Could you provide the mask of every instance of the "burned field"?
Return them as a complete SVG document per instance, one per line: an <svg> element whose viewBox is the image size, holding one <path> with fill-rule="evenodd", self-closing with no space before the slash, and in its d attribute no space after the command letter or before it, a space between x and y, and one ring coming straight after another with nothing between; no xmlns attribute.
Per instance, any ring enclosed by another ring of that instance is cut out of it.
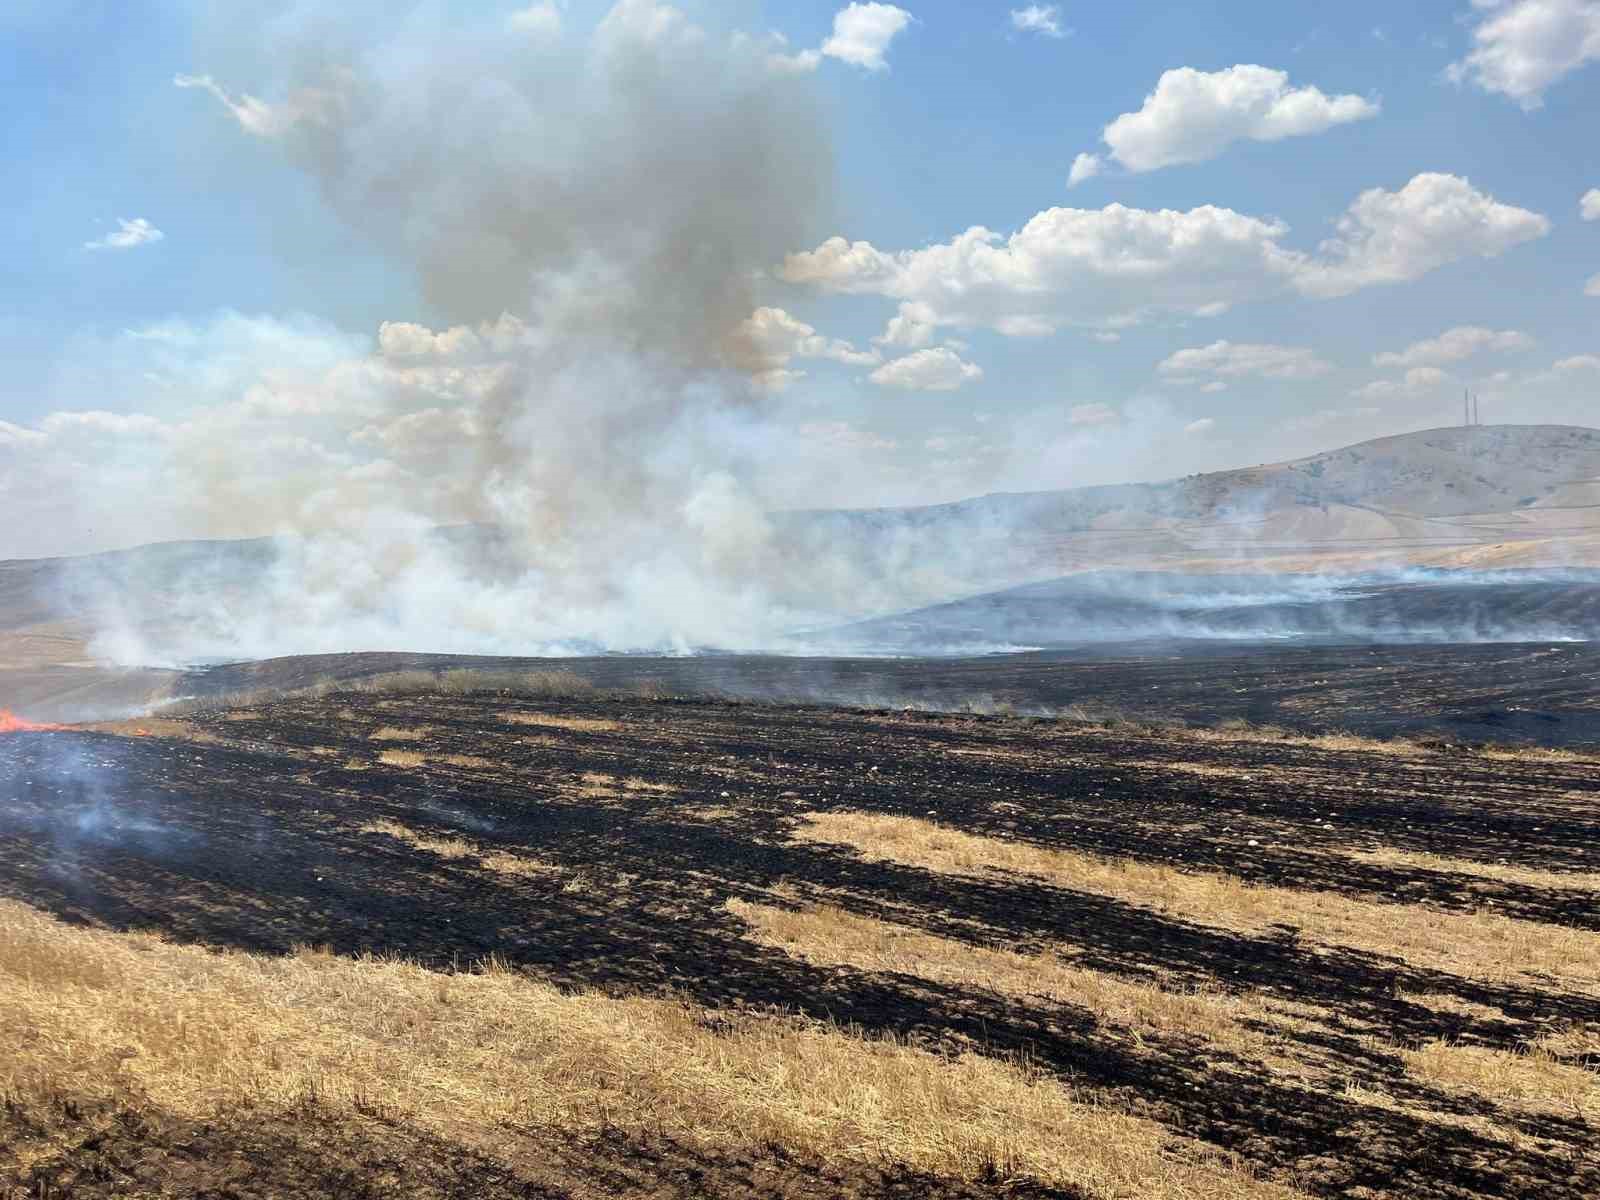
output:
<svg viewBox="0 0 1600 1200"><path fill-rule="evenodd" d="M1177 640L1168 638L965 657L814 657L738 654L674 656L616 655L547 659L385 652L293 656L200 668L170 682L175 696L220 697L364 682L399 672L475 671L501 676L511 687L530 672L555 671L606 691L643 691L674 696L1076 717L1115 717L1208 725L1240 720L1310 732L1338 729L1372 736L1427 735L1468 741L1557 746L1600 746L1600 643L1535 641L1397 645L1344 642Z"/></svg>
<svg viewBox="0 0 1600 1200"><path fill-rule="evenodd" d="M28 1195L939 1196L1594 1196L1600 1180L1600 761L1582 754L983 717L707 702L338 691L96 731L22 733L0 737L0 1089L0 1182Z"/></svg>

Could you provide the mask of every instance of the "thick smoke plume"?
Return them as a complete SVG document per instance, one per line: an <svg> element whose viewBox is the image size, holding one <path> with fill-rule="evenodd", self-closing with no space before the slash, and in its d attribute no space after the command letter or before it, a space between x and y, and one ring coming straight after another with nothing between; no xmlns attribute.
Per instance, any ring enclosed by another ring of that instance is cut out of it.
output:
<svg viewBox="0 0 1600 1200"><path fill-rule="evenodd" d="M759 464L770 450L759 380L770 365L749 324L762 271L814 233L825 216L831 181L830 147L804 78L774 68L769 42L698 26L677 9L648 0L622 0L582 38L561 38L552 20L483 32L412 18L375 46L319 19L264 26L263 99L213 75L180 75L177 84L217 98L242 134L274 143L352 227L413 268L444 328L389 322L360 380L342 379L337 403L282 387L257 404L302 406L307 439L358 409L364 419L342 445L242 447L238 422L189 420L162 444L176 492L214 516L222 535L269 520L280 539L242 572L236 555L202 561L154 607L128 607L146 588L117 586L100 650L137 661L355 648L535 650L756 645L776 630L862 605L862 580L777 546L759 492ZM283 468L255 473L241 459L277 450Z"/></svg>

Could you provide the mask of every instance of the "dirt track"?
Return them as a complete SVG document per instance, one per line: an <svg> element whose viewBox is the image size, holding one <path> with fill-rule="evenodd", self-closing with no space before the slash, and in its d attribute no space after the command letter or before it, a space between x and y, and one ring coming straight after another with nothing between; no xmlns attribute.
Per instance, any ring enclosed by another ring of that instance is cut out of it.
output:
<svg viewBox="0 0 1600 1200"><path fill-rule="evenodd" d="M948 875L796 836L802 813L853 811L913 816L995 839L1236 875L1255 883L1456 914L1489 910L1555 927L1600 930L1596 892L1559 879L1598 868L1600 775L1591 761L1497 760L1459 751L1374 751L1267 742L1233 743L1041 722L716 704L343 696L194 719L184 739L83 734L20 735L0 741L0 773L15 794L0 809L0 893L76 921L159 931L181 940L281 954L303 944L412 957L444 970L491 954L572 987L684 995L714 1011L782 1009L924 1044L1023 1055L1113 1104L1235 1153L1314 1195L1590 1197L1600 1188L1594 1129L1583 1117L1527 1113L1429 1086L1406 1073L1394 1048L1438 1040L1511 1050L1556 1028L1600 1028L1600 991L1522 976L1493 980L1304 938L1291 925L1250 933L1012 874ZM1070 1005L843 966L819 966L753 940L728 901L799 907L820 902L962 943L1068 954L1076 967L1168 987L1251 991L1325 1014L1286 1034L1283 1053L1315 1065L1319 1083L1177 1037L1139 1035ZM663 1194L942 1194L929 1184L860 1177L828 1183L803 1164L784 1168L787 1193L737 1184L753 1167L691 1169L704 1193L673 1183L689 1152L671 1150L656 1175ZM516 878L364 828L377 820L535 858L553 869ZM549 1160L510 1191L419 1189L418 1194L588 1195L595 1184ZM402 1157L448 1174L473 1170L459 1152L410 1140ZM1459 867L1382 864L1366 851L1438 855ZM72 1142L66 1117L16 1113L59 1138ZM1535 883L1477 873L1470 863L1541 873ZM257 1184L258 1194L311 1194L313 1183ZM268 1134L210 1130L205 1138L261 1141ZM341 1177L327 1166L303 1168L325 1188ZM88 1151L71 1151L61 1170L84 1172ZM392 766L393 746L417 756Z"/></svg>

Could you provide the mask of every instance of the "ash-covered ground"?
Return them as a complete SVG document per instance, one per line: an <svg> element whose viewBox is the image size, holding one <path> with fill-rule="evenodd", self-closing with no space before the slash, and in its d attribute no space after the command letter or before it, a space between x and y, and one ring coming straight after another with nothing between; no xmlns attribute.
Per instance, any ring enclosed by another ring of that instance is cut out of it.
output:
<svg viewBox="0 0 1600 1200"><path fill-rule="evenodd" d="M1530 752L1516 758L1443 747L1305 742L1002 718L713 703L334 693L110 732L23 734L0 740L0 895L88 929L155 931L171 941L278 956L319 945L339 956L402 956L447 974L493 954L505 969L599 995L671 996L695 1007L701 1027L732 1036L778 1011L895 1043L1031 1064L1039 1082L1155 1125L1178 1163L1219 1150L1296 1197L1591 1197L1600 1186L1593 1077L1600 1020L1595 759ZM615 1111L563 1139L509 1126L478 1142L427 1089L417 1110L258 1105L250 1122L187 1120L137 1091L94 1104L67 1089L0 1108L0 1141L32 1165L0 1169L0 1182L62 1194L313 1195L379 1177L403 1194L592 1196L613 1176L640 1195L1080 1195L1070 1188L1029 1192L1026 1164L989 1183L886 1175L759 1146L697 1150L652 1117ZM132 1050L120 1073L160 1085L166 1060Z"/></svg>
<svg viewBox="0 0 1600 1200"><path fill-rule="evenodd" d="M1279 725L1301 731L1344 730L1369 735L1423 734L1464 741L1567 745L1600 744L1600 645L1564 642L1380 645L1166 639L992 655L929 658L768 656L712 654L667 657L620 655L541 659L398 653L320 655L222 665L193 672L172 683L174 694L208 698L253 691L279 692L332 682L350 684L394 672L472 670L505 677L509 687L524 673L559 669L607 691L641 691L670 696L719 696L735 699L1104 719L1111 718L1210 725L1231 721Z"/></svg>

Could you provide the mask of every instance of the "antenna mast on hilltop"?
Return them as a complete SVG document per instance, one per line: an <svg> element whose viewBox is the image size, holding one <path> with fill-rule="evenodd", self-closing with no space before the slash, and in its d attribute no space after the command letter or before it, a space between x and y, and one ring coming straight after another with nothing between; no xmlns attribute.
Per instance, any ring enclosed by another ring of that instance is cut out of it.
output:
<svg viewBox="0 0 1600 1200"><path fill-rule="evenodd" d="M1477 394L1473 394L1473 412L1474 424L1478 425L1482 425L1479 404L1481 397Z"/></svg>
<svg viewBox="0 0 1600 1200"><path fill-rule="evenodd" d="M1464 416L1463 427L1469 426L1471 423L1470 393L1465 387L1463 393Z"/></svg>

